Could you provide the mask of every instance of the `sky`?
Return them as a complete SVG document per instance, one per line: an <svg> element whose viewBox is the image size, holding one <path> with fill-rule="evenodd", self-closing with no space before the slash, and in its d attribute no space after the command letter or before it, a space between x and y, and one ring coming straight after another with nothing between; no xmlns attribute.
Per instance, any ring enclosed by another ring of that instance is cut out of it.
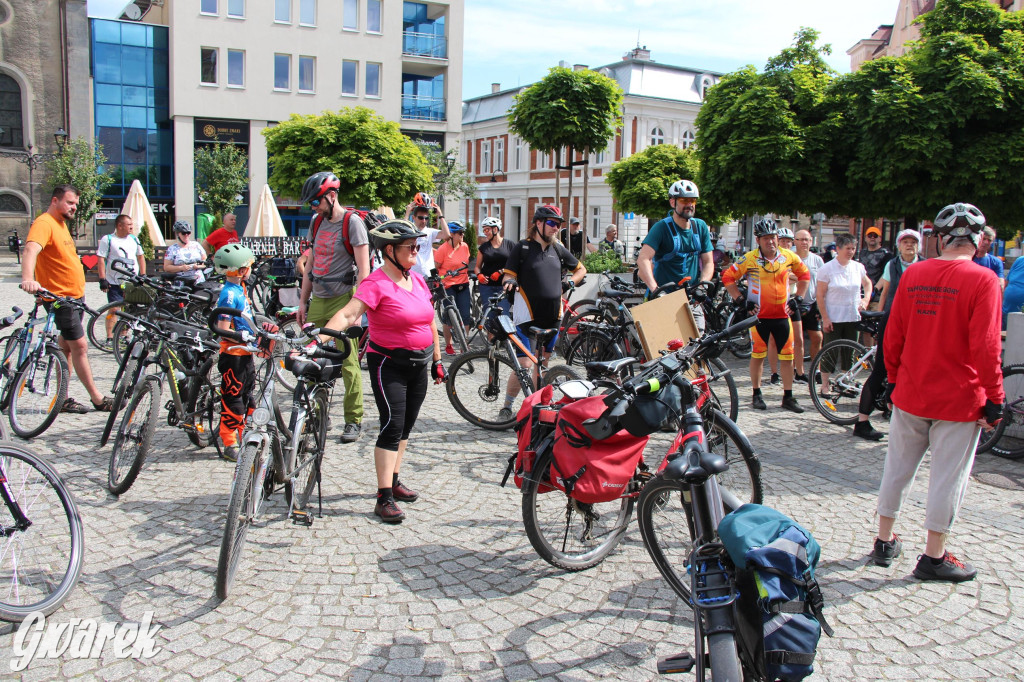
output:
<svg viewBox="0 0 1024 682"><path fill-rule="evenodd" d="M615 62L639 43L650 49L655 62L725 73L751 63L761 69L767 59L791 43L795 32L804 25L820 31L820 42L831 44L834 51L827 61L839 72L849 72L849 58L845 51L883 24L893 23L899 0L858 0L850 3L831 0L683 0L672 3L660 0L465 0L463 99L488 94L494 81L504 89L536 82L560 61L597 67ZM89 15L115 18L127 0L89 0Z"/></svg>

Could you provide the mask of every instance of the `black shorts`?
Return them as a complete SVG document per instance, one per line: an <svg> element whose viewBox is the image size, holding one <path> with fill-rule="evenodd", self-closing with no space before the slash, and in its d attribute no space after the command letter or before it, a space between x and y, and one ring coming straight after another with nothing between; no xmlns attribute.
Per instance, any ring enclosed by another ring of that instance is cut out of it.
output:
<svg viewBox="0 0 1024 682"><path fill-rule="evenodd" d="M75 341L84 337L85 333L82 322L84 313L84 309L67 305L57 306L53 311L55 324L62 337L67 341ZM43 306L49 311L53 303L48 303ZM84 303L84 297L76 299L79 302Z"/></svg>
<svg viewBox="0 0 1024 682"><path fill-rule="evenodd" d="M819 332L821 331L821 318L817 302L815 301L808 312L802 316L803 330Z"/></svg>

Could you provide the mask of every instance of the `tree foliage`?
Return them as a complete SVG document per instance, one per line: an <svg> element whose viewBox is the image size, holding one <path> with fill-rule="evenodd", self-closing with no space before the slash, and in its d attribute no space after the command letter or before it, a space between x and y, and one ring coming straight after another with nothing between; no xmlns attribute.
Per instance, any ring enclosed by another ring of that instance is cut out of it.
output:
<svg viewBox="0 0 1024 682"><path fill-rule="evenodd" d="M144 252L144 255L147 261L153 260L155 256L155 246L151 237L149 227L147 222L143 221L138 233L139 242Z"/></svg>
<svg viewBox="0 0 1024 682"><path fill-rule="evenodd" d="M436 192L439 196L460 199L476 199L478 186L466 169L465 165L459 164L458 159L459 152L457 148L448 151L442 150L438 144L421 141L415 142L433 171ZM454 161L450 171L447 170L449 154Z"/></svg>
<svg viewBox="0 0 1024 682"><path fill-rule="evenodd" d="M326 170L333 171L341 181L339 195L343 203L364 207L389 206L399 211L419 191L433 190L435 168L431 166L415 143L402 134L397 123L387 121L368 108L355 107L309 116L293 115L286 121L263 131L273 169L269 183L283 195L299 199L303 182L313 173Z"/></svg>
<svg viewBox="0 0 1024 682"><path fill-rule="evenodd" d="M730 218L721 208L714 195L705 191L700 171L700 164L694 151L668 144L652 145L612 165L606 180L619 211L641 214L652 223L666 216L670 210L668 199L668 190L672 183L681 179L690 179L697 183L701 193L696 215L713 227L729 222Z"/></svg>
<svg viewBox="0 0 1024 682"><path fill-rule="evenodd" d="M104 169L107 160L100 144L90 145L87 140L80 138L69 140L58 154L46 164L53 186L64 184L72 185L79 190L79 200L77 212L69 227L76 237L81 234L81 228L88 224L98 210L96 203L115 178Z"/></svg>
<svg viewBox="0 0 1024 682"><path fill-rule="evenodd" d="M198 198L215 217L218 226L226 213L230 213L239 204L248 184L248 163L246 153L239 147L232 144L218 143L197 148L194 152L194 161Z"/></svg>

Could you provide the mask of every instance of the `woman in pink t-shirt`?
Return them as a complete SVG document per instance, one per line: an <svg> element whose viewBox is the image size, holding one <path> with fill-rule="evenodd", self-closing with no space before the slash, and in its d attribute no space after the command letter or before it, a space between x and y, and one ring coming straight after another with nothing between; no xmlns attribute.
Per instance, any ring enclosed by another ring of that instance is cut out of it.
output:
<svg viewBox="0 0 1024 682"><path fill-rule="evenodd" d="M406 517L395 501L414 502L419 495L399 481L399 472L410 434L426 394L429 374L438 385L445 377L431 298L424 279L410 269L416 264L417 240L422 235L406 220L391 220L369 232L370 244L381 253L383 264L360 283L351 301L327 323L326 328L341 330L358 323L365 312L369 323L369 345L366 358L381 425L374 453L378 487L374 513L387 523L399 523Z"/></svg>

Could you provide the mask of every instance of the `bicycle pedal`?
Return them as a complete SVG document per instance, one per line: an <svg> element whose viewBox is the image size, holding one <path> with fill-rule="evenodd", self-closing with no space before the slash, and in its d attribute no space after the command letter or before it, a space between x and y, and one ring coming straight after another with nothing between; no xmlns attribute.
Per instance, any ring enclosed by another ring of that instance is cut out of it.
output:
<svg viewBox="0 0 1024 682"><path fill-rule="evenodd" d="M294 509L291 514L292 523L295 525L303 525L308 527L313 524L313 515L304 510Z"/></svg>
<svg viewBox="0 0 1024 682"><path fill-rule="evenodd" d="M657 669L659 674L667 674L690 673L697 661L688 653L684 653L686 652L672 656L665 657L658 660Z"/></svg>

